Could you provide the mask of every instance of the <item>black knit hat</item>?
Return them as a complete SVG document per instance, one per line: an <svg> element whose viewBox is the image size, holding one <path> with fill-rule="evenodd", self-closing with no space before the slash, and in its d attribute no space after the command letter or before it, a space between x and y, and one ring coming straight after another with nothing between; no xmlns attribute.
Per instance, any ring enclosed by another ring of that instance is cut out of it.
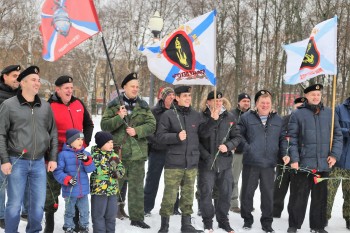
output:
<svg viewBox="0 0 350 233"><path fill-rule="evenodd" d="M238 96L238 103L242 100L246 98L250 100L251 100L250 96L246 93L240 93Z"/></svg>
<svg viewBox="0 0 350 233"><path fill-rule="evenodd" d="M136 79L137 81L137 73L131 73L127 75L124 79L121 84L121 86L123 89L125 85L130 81Z"/></svg>
<svg viewBox="0 0 350 233"><path fill-rule="evenodd" d="M84 138L84 134L80 131L76 129L72 128L66 131L66 144L69 145L75 141L76 139L80 138Z"/></svg>
<svg viewBox="0 0 350 233"><path fill-rule="evenodd" d="M95 134L95 143L96 143L98 148L102 148L108 141L113 140L113 135L111 133L104 131L100 131Z"/></svg>
<svg viewBox="0 0 350 233"><path fill-rule="evenodd" d="M3 80L3 76L4 74L8 75L10 72L15 71L19 71L21 70L21 66L19 65L11 65L6 67L1 71L0 78L2 80Z"/></svg>
<svg viewBox="0 0 350 233"><path fill-rule="evenodd" d="M55 80L55 85L58 86L60 86L66 83L73 83L73 78L69 76L65 75L58 77L56 81Z"/></svg>
<svg viewBox="0 0 350 233"><path fill-rule="evenodd" d="M192 89L190 86L179 86L174 89L176 95L180 95L182 93L190 93Z"/></svg>
<svg viewBox="0 0 350 233"><path fill-rule="evenodd" d="M207 100L215 99L214 98L214 91L210 91L212 92L209 92L207 96ZM219 99L223 97L223 96L222 92L218 91L216 93L216 98L218 98Z"/></svg>
<svg viewBox="0 0 350 233"><path fill-rule="evenodd" d="M265 90L261 90L257 92L254 99L256 104L257 101L258 99L261 95L269 94L272 98L272 95L269 91Z"/></svg>
<svg viewBox="0 0 350 233"><path fill-rule="evenodd" d="M17 78L17 80L19 83L22 79L31 74L39 74L40 70L39 67L35 66L31 66L27 68L22 72L20 74Z"/></svg>

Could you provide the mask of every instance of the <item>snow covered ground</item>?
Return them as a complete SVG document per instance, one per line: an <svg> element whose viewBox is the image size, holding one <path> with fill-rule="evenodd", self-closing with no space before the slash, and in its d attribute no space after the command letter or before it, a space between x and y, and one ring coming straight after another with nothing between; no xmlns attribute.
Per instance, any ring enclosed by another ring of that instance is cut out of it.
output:
<svg viewBox="0 0 350 233"><path fill-rule="evenodd" d="M128 219L121 220L117 219L116 226L116 233L157 233L160 227L160 220L159 211L162 198L164 185L162 176L161 179L155 206L150 217L145 217L145 222L152 227L149 229L141 229L136 227L132 227ZM235 229L235 232L262 233L260 222L261 211L260 210L260 192L258 188L255 194L254 203L255 211L253 212L254 220L253 228L247 231L242 229L243 221L239 214L230 212L229 217L231 226ZM330 233L350 233L350 230L345 229L345 222L342 216L342 205L343 201L341 189L339 189L336 197L331 219L326 230ZM288 213L286 209L288 202L288 195L287 193L285 208L280 219L274 219L273 224L272 225L276 233L286 232L288 225ZM64 201L61 197L59 207L57 212L55 215L55 232L60 233L65 232L62 230L64 211ZM170 224L169 233L175 233L180 232L181 222L181 216L172 216L170 219ZM196 228L203 229L202 219L196 214L198 209L197 202L194 201L193 209L194 213L192 216L192 221ZM97 131L100 131L100 124L101 116L94 116L93 119L95 126L94 132L91 144L94 145L94 136ZM298 232L301 233L305 233L310 232L309 226L308 211L303 226ZM25 233L26 222L21 221L19 227L19 233ZM221 233L226 232L216 226L217 224L214 219L214 232ZM90 219L90 232L92 232L92 224ZM45 224L43 219L43 229ZM147 170L147 162L146 164L146 172Z"/></svg>

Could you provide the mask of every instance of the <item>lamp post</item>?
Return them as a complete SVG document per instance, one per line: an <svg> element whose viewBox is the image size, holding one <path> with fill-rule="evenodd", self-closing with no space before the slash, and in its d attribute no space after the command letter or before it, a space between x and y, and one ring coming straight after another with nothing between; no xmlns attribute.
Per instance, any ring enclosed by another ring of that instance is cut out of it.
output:
<svg viewBox="0 0 350 233"><path fill-rule="evenodd" d="M154 42L159 41L159 37L162 29L163 27L163 17L162 19L158 11L157 10L151 18L150 18L148 26L151 31L153 35L153 43L156 43ZM154 104L154 76L151 72L150 74L150 89L149 104L151 108Z"/></svg>

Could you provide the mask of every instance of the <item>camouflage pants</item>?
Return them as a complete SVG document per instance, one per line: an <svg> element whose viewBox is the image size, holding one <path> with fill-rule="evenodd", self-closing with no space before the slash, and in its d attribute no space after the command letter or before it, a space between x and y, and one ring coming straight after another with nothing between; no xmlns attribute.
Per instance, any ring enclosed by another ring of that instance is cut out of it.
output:
<svg viewBox="0 0 350 233"><path fill-rule="evenodd" d="M197 174L197 169L164 169L164 190L162 202L161 204L160 215L164 217L168 217L173 214L174 202L175 204L177 194L179 190L179 187L181 187L180 200L180 209L183 216L190 216L193 212L192 208L194 195L194 184Z"/></svg>
<svg viewBox="0 0 350 233"><path fill-rule="evenodd" d="M123 186L124 182L128 182L128 209L130 220L139 221L144 220L144 188L143 190L145 171L145 161L141 160L129 161L123 159L123 164L125 168L125 175L119 182L119 190L121 190Z"/></svg>
<svg viewBox="0 0 350 233"><path fill-rule="evenodd" d="M329 181L328 179L328 188L327 209L327 218L330 219L335 196L341 181L340 179L333 179L335 180L330 179ZM350 217L350 180L342 180L342 189L344 202L343 205L343 218L349 221ZM330 174L329 177L337 177L350 178L350 170L343 169L335 167Z"/></svg>
<svg viewBox="0 0 350 233"><path fill-rule="evenodd" d="M50 213L55 213L57 210L57 208L54 208L54 204L57 203L58 205L58 196L60 195L61 187L60 183L57 182L54 177L52 172L47 172L47 176L46 193L46 198L45 202L44 211Z"/></svg>

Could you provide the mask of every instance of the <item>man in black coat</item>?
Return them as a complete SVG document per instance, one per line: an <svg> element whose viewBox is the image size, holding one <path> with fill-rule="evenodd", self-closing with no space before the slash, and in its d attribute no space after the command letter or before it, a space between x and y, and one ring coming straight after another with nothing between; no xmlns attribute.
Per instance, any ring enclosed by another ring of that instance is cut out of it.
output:
<svg viewBox="0 0 350 233"><path fill-rule="evenodd" d="M286 171L282 166L284 162L283 162L282 158L279 158L278 162L280 166L277 166L276 171L276 177L274 185L274 190L273 213L273 217L278 218L280 218L284 207L284 200L288 190L290 181L290 172ZM286 135L286 140L289 140L288 133L288 125L290 118L291 114L289 114L283 117L283 130L285 131ZM294 100L293 110L294 109L298 109L296 108L300 106L306 101L306 97L299 97ZM288 142L285 142L287 146L285 149L284 147L282 152L284 152L287 156L289 152L288 146Z"/></svg>
<svg viewBox="0 0 350 233"><path fill-rule="evenodd" d="M20 65L11 65L6 67L1 71L0 80L0 104L7 99L16 95L19 88L19 82L17 81L17 77L19 76L21 68ZM5 195L6 189L5 184L0 190L0 228L5 228ZM0 184L3 184L5 178L4 174L0 171Z"/></svg>
<svg viewBox="0 0 350 233"><path fill-rule="evenodd" d="M266 90L260 90L255 96L256 110L251 110L241 116L241 120L239 124L244 144L242 184L241 216L244 220L244 229L251 229L254 221L252 213L254 193L259 184L261 195L261 207L262 215L260 219L263 231L267 233L275 232L272 228L273 216L273 189L275 173L275 168L279 154L280 148L283 142L282 118L276 112L272 111L272 96L270 92Z"/></svg>
<svg viewBox="0 0 350 233"><path fill-rule="evenodd" d="M309 196L311 191L310 218L310 224L311 232L318 233L328 233L324 229L326 222L327 190L327 181L315 184L314 177L307 172L299 171L299 168L315 169L320 177L328 177L329 172L341 155L342 151L342 134L337 115L335 115L333 130L333 140L332 145L330 139L332 124L332 109L325 107L321 101L323 85L319 84L315 84L305 89L304 92L307 99L305 103L292 113L288 126L288 134L290 137L290 157L291 167L297 171L292 175L290 187L290 196L288 208L289 216L289 227L287 232L293 233L300 229L304 219Z"/></svg>
<svg viewBox="0 0 350 233"><path fill-rule="evenodd" d="M164 170L164 192L160 210L161 220L161 227L158 233L169 232L169 219L173 212L173 208L179 187L181 187L180 209L182 214L181 225L181 231L189 233L204 232L200 230L196 230L191 224L191 219L194 191L194 185L197 174L198 161L200 156L199 147L199 136L209 136L209 132L213 129L215 122L219 117L218 110L212 112L210 118L206 121L200 114L191 107L191 87L187 86L180 86L175 89L176 101L174 101L174 108L165 112L161 117L157 130L157 140L167 145L168 149L166 156Z"/></svg>
<svg viewBox="0 0 350 233"><path fill-rule="evenodd" d="M216 99L213 91L208 94L205 102L202 103L202 113L205 118L209 120L212 110L216 108L219 110L219 118L216 122L214 130L210 131L210 137L200 137L200 146L201 158L199 162L199 172L198 186L200 190L200 206L205 230L213 231L213 218L215 213L218 226L228 232L234 232L229 223L228 217L228 213L230 206L230 202L232 191L232 163L233 155L231 151L235 149L239 144L241 140L241 136L237 127L235 119L232 113L228 112L230 108L230 104L228 100L224 98L221 92L216 92ZM218 193L215 209L212 203L214 185L216 185Z"/></svg>

